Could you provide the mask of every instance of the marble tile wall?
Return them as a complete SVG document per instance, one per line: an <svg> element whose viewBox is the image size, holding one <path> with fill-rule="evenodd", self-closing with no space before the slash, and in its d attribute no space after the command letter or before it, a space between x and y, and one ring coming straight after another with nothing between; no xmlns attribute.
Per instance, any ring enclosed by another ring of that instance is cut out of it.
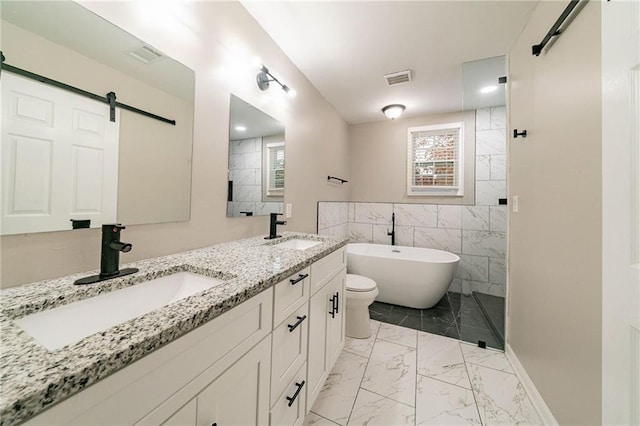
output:
<svg viewBox="0 0 640 426"><path fill-rule="evenodd" d="M340 237L347 237L349 233L348 225L349 223L349 203L345 202L318 202L318 212L317 216L318 220L318 233L322 235L328 235Z"/></svg>
<svg viewBox="0 0 640 426"><path fill-rule="evenodd" d="M483 108L476 111L476 183L475 206L424 204L345 202L320 202L318 206L318 230L320 234L348 237L351 242L365 242L390 245L391 241L386 232L391 229L391 215L395 212L396 224L396 245L442 249L458 254L461 258L456 275L449 290L468 294L472 291L504 297L506 280L505 256L506 252L506 206L498 204L498 198L506 198L506 107Z"/></svg>

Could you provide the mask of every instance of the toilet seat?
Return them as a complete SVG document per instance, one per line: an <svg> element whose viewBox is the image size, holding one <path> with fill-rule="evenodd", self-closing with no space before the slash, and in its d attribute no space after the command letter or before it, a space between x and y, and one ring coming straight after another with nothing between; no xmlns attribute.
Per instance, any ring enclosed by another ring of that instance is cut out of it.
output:
<svg viewBox="0 0 640 426"><path fill-rule="evenodd" d="M367 292L376 289L376 283L372 279L359 275L351 274L347 274L346 279L346 290L356 292Z"/></svg>

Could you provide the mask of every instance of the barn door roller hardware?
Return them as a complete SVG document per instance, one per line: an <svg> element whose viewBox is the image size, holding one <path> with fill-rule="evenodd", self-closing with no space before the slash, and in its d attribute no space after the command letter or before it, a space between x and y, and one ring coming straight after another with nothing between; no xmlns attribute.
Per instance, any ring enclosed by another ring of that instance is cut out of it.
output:
<svg viewBox="0 0 640 426"><path fill-rule="evenodd" d="M532 46L532 55L539 56L543 49L552 41L553 37L557 37L561 35L584 7L589 0L571 0L570 2L540 43ZM552 42L549 47L553 44Z"/></svg>
<svg viewBox="0 0 640 426"><path fill-rule="evenodd" d="M130 111L172 125L176 125L176 121L140 109L126 104L121 103L116 101L116 95L114 91L110 92L105 96L101 96L67 84L49 78L5 63L5 57L0 51L0 70L7 71L57 88L62 89L93 100L108 104L110 108L110 121L115 122L115 109L116 107Z"/></svg>

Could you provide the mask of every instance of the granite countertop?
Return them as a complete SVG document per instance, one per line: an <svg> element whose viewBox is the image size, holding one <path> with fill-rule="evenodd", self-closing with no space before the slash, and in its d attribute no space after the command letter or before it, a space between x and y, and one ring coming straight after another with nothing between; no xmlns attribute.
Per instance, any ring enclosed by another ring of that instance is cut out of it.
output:
<svg viewBox="0 0 640 426"><path fill-rule="evenodd" d="M346 244L345 239L308 234L285 232L280 240L266 241L262 236L220 244L187 252L140 261L120 266L140 268L135 274L85 286L72 285L76 279L96 274L100 271L89 271L51 280L42 281L0 291L0 425L12 425L24 421L56 403L85 388L223 313ZM15 324L14 320L36 312L49 309L180 271L188 271L224 280L222 284L93 335L57 350L47 350ZM274 244L293 238L313 239L323 242L306 250L285 249Z"/></svg>

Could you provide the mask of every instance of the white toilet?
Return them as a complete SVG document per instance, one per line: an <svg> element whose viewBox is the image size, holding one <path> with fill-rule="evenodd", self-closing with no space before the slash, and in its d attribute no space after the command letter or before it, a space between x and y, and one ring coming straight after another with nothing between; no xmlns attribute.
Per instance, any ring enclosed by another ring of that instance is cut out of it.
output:
<svg viewBox="0 0 640 426"><path fill-rule="evenodd" d="M346 279L346 336L354 338L367 338L371 336L370 319L368 307L372 304L375 298L378 294L378 290L375 281L369 278L359 275L351 274L347 274Z"/></svg>

